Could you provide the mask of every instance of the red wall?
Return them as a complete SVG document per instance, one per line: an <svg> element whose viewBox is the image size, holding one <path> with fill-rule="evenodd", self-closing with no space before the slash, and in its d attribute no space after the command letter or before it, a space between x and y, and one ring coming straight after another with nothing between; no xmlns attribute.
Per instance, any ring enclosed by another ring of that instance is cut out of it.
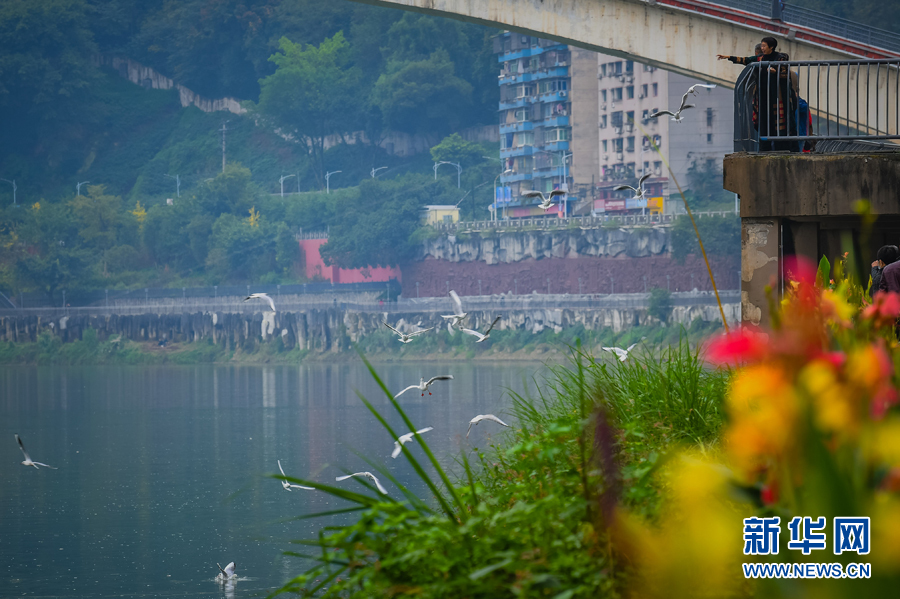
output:
<svg viewBox="0 0 900 599"><path fill-rule="evenodd" d="M324 239L310 239L298 241L303 252L305 263L305 274L307 278L312 279L318 276L334 283L386 282L391 279L402 280L401 270L395 267L386 268L382 267L358 269L344 269L333 266L326 266L321 256L319 249L328 240Z"/></svg>

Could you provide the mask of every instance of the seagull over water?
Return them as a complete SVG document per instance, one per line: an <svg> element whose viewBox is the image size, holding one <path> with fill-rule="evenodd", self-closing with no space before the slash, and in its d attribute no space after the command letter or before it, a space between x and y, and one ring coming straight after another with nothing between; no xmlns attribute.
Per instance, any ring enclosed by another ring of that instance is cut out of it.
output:
<svg viewBox="0 0 900 599"><path fill-rule="evenodd" d="M337 476L335 480L339 482L348 479L352 477L360 476L364 476L372 480L381 494L387 495L386 489L382 486L380 482L372 473L368 472L359 472L348 475L338 477Z"/></svg>
<svg viewBox="0 0 900 599"><path fill-rule="evenodd" d="M392 452L391 457L395 459L402 452L401 446L413 440L414 434L421 434L433 430L433 427L428 427L418 430L414 433L410 432L400 436L394 443L394 449Z"/></svg>
<svg viewBox="0 0 900 599"><path fill-rule="evenodd" d="M476 342L482 342L489 338L490 334L492 330L496 324L501 318L500 316L497 316L488 328L486 332L483 334L477 331L463 328L461 331L474 336L478 338Z"/></svg>
<svg viewBox="0 0 900 599"><path fill-rule="evenodd" d="M669 115L672 117L672 121L679 123L683 121L682 112L687 109L696 107L694 104L687 104L688 97L692 92L693 88L684 94L679 109L674 113L668 110L662 110L650 115L649 118L656 118L663 115Z"/></svg>
<svg viewBox="0 0 900 599"><path fill-rule="evenodd" d="M309 487L296 484L292 484L282 479L281 483L285 491L289 491L293 488L308 490L316 490L312 487ZM286 476L282 467L278 459L278 465L281 472L282 476Z"/></svg>
<svg viewBox="0 0 900 599"><path fill-rule="evenodd" d="M628 189L633 191L635 195L633 196L632 200L636 200L645 199L647 192L643 184L646 179L651 176L649 172L642 176L639 180L637 188L627 185L619 185L613 188L616 191Z"/></svg>
<svg viewBox="0 0 900 599"><path fill-rule="evenodd" d="M21 439L18 434L15 434L15 437L23 454L24 454L25 460L21 463L26 466L32 466L37 469L39 469L39 466L52 469L58 469L43 463L33 461L25 450L24 445Z"/></svg>
<svg viewBox="0 0 900 599"><path fill-rule="evenodd" d="M602 347L602 350L611 352L615 354L620 362L624 362L634 347L644 340L644 337L641 340L630 345L627 349L623 349L618 347Z"/></svg>
<svg viewBox="0 0 900 599"><path fill-rule="evenodd" d="M467 430L466 438L468 438L470 432L473 425L477 425L483 420L488 420L493 421L505 427L511 426L504 422L496 416L492 414L486 414L484 415L478 415L470 420L468 429Z"/></svg>
<svg viewBox="0 0 900 599"><path fill-rule="evenodd" d="M216 578L221 581L222 581L238 577L235 572L235 562L231 562L223 569L219 563L216 563L220 571Z"/></svg>
<svg viewBox="0 0 900 599"><path fill-rule="evenodd" d="M427 382L424 378L420 378L420 383L417 385L413 385L409 386L395 395L395 399L407 391L414 389L420 390L423 396L426 390L430 396L432 393L428 389L434 382L442 380L453 380L453 375L441 375L430 378Z"/></svg>
<svg viewBox="0 0 900 599"><path fill-rule="evenodd" d="M254 293L247 297L244 301L248 301L252 299L262 299L267 301L271 308L273 312L277 311L275 307L274 302L271 297L264 293Z"/></svg>
<svg viewBox="0 0 900 599"><path fill-rule="evenodd" d="M449 324L459 327L462 320L463 320L467 317L467 313L464 312L462 306L461 301L455 290L450 290L449 294L452 301L452 307L454 314L450 315L442 315L442 318L452 321Z"/></svg>
<svg viewBox="0 0 900 599"><path fill-rule="evenodd" d="M560 196L566 195L566 192L561 190L554 190L550 192L548 196L544 196L543 192L536 190L523 192L521 196L530 198L535 197L541 197L541 202L538 207L545 211L552 207L555 199Z"/></svg>
<svg viewBox="0 0 900 599"><path fill-rule="evenodd" d="M414 337L420 335L429 331L433 329L434 327L417 331L407 334L401 332L394 328L386 322L382 323L391 330L398 335L400 342L405 343L410 343Z"/></svg>

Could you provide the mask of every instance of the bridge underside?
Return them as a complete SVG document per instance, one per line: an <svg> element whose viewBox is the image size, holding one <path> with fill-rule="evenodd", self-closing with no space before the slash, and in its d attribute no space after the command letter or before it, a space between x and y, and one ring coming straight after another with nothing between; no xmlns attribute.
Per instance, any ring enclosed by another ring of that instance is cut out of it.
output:
<svg viewBox="0 0 900 599"><path fill-rule="evenodd" d="M726 61L717 60L716 54L747 56L752 54L754 46L769 32L744 24L734 23L707 15L686 12L652 2L633 0L352 0L358 2L426 13L516 31L647 64L732 88L741 68ZM803 41L779 38L779 50L788 53L792 60L845 60L859 56Z"/></svg>

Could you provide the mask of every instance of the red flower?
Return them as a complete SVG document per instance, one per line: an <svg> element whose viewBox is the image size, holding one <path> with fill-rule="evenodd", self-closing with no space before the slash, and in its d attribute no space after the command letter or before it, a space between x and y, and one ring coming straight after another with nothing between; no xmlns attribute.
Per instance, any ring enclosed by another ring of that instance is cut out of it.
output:
<svg viewBox="0 0 900 599"><path fill-rule="evenodd" d="M779 497L778 488L776 483L771 483L763 486L760 493L760 497L764 505L769 506L778 502Z"/></svg>
<svg viewBox="0 0 900 599"><path fill-rule="evenodd" d="M862 314L863 319L869 319L873 320L876 327L892 326L900 315L900 294L893 292L888 292L880 291L875 295L873 304L865 308Z"/></svg>
<svg viewBox="0 0 900 599"><path fill-rule="evenodd" d="M712 340L707 349L706 359L715 364L722 364L736 362L756 361L765 356L767 335L753 331L746 327L742 327L717 337Z"/></svg>
<svg viewBox="0 0 900 599"><path fill-rule="evenodd" d="M811 285L815 285L817 270L816 265L809 259L801 255L793 255L784 258L784 278L788 280Z"/></svg>

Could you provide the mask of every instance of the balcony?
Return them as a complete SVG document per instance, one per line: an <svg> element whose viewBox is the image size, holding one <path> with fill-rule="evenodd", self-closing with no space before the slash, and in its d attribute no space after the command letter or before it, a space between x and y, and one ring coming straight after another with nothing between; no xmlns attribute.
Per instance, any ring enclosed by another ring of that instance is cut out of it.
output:
<svg viewBox="0 0 900 599"><path fill-rule="evenodd" d="M525 180L531 180L533 176L531 172L526 173L522 173L514 172L513 174L506 176L500 176L500 182L505 184L508 183L519 182Z"/></svg>
<svg viewBox="0 0 900 599"><path fill-rule="evenodd" d="M567 141L556 141L558 142L545 143L541 149L550 152L556 152L570 149L569 142Z"/></svg>
<svg viewBox="0 0 900 599"><path fill-rule="evenodd" d="M534 122L526 121L521 122L500 124L499 130L500 134L505 134L533 130L535 126Z"/></svg>
<svg viewBox="0 0 900 599"><path fill-rule="evenodd" d="M540 121L539 126L544 127L560 127L569 126L569 116L556 116L549 118Z"/></svg>
<svg viewBox="0 0 900 599"><path fill-rule="evenodd" d="M534 154L534 147L530 145L520 146L520 147L505 149L500 149L500 154L501 158L505 158L521 156L528 156Z"/></svg>
<svg viewBox="0 0 900 599"><path fill-rule="evenodd" d="M537 98L541 102L567 102L568 91L559 91L557 92L553 92L542 94Z"/></svg>
<svg viewBox="0 0 900 599"><path fill-rule="evenodd" d="M545 47L535 46L537 47L524 48L516 51L498 55L498 62L502 63L507 61L525 57L537 56L549 50L563 50L568 47L564 44L557 44Z"/></svg>
<svg viewBox="0 0 900 599"><path fill-rule="evenodd" d="M534 103L539 100L534 96L526 96L511 101L505 102L500 102L498 112L511 109L523 107Z"/></svg>

